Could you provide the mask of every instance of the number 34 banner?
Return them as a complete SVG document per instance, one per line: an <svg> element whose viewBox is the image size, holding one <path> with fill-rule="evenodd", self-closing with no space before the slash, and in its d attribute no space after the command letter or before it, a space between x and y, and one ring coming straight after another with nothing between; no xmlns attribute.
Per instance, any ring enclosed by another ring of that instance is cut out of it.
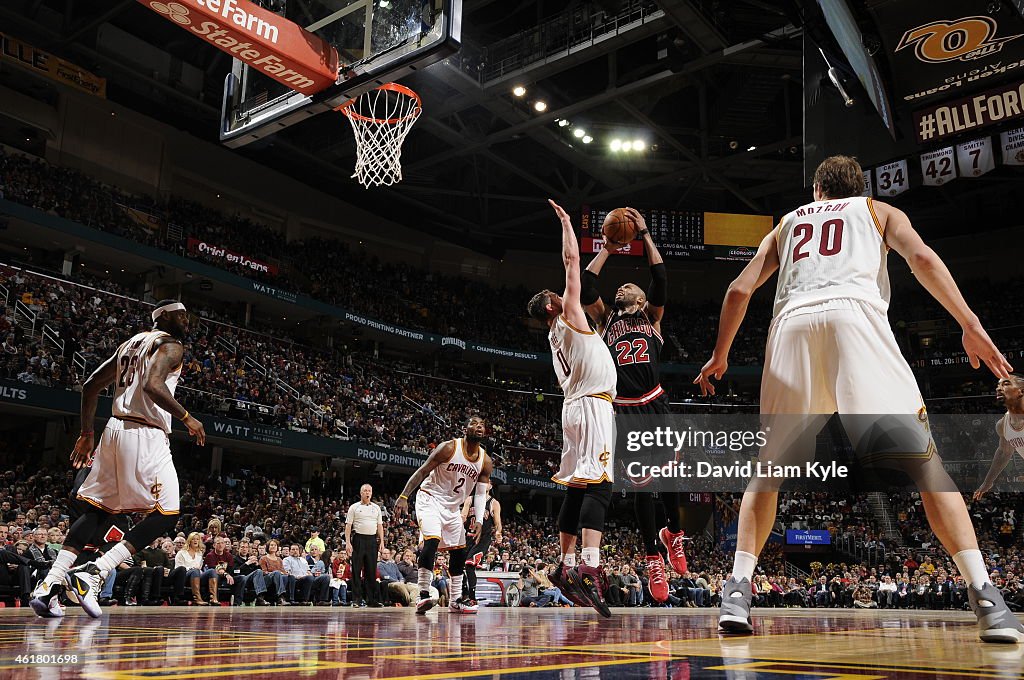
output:
<svg viewBox="0 0 1024 680"><path fill-rule="evenodd" d="M958 177L956 167L954 163L954 147L950 147L920 155L924 186L940 186Z"/></svg>
<svg viewBox="0 0 1024 680"><path fill-rule="evenodd" d="M906 160L900 160L875 168L875 187L877 195L891 197L901 194L909 189L908 165Z"/></svg>

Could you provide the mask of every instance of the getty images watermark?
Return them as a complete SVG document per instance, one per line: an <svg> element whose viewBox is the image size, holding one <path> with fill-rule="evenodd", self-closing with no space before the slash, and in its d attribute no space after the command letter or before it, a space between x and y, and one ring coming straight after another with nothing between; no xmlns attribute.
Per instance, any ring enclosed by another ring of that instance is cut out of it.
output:
<svg viewBox="0 0 1024 680"><path fill-rule="evenodd" d="M705 414L657 416L643 415L616 415L615 486L620 491L730 492L755 491L821 491L843 493L919 488L928 491L974 491L986 475L996 445L994 425L999 416L927 415L923 410L916 414L810 415ZM1005 475L995 490L1024 489L1024 472L1019 476Z"/></svg>

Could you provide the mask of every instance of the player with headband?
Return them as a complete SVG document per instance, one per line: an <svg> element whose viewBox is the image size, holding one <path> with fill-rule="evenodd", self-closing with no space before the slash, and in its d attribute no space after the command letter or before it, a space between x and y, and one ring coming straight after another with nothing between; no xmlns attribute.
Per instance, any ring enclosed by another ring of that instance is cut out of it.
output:
<svg viewBox="0 0 1024 680"><path fill-rule="evenodd" d="M60 552L45 579L35 589L30 603L37 616L52 618L64 615L56 597L64 586L70 589L88 614L96 619L101 613L96 597L102 574L118 566L136 552L175 527L180 512L179 483L172 459L168 438L174 418L181 420L200 446L205 445L205 429L173 396L181 372L189 319L185 306L176 300L164 300L151 312L155 329L132 336L88 378L82 388L81 431L70 458L74 468L93 467L75 497L91 509L75 520ZM78 554L91 542L98 526L108 525L113 514L144 512L148 516L131 529L123 540L98 559L72 568ZM96 446L93 429L99 394L111 384L115 386L112 413Z"/></svg>

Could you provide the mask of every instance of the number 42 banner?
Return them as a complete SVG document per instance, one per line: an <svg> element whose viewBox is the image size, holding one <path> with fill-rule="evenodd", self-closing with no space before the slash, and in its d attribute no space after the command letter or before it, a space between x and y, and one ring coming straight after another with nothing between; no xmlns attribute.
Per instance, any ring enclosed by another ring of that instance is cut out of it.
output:
<svg viewBox="0 0 1024 680"><path fill-rule="evenodd" d="M954 147L950 147L920 155L923 178L923 185L928 186L941 186L949 181L957 178L957 170L954 161Z"/></svg>
<svg viewBox="0 0 1024 680"><path fill-rule="evenodd" d="M906 159L880 166L875 169L875 187L877 195L891 197L901 194L909 189L908 166Z"/></svg>

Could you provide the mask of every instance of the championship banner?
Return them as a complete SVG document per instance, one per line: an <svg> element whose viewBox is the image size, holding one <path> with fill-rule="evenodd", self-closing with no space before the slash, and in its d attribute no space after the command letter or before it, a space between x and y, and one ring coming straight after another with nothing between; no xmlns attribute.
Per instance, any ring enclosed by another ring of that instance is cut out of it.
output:
<svg viewBox="0 0 1024 680"><path fill-rule="evenodd" d="M980 86L989 86L1004 79L1007 73L1014 74L1024 71L1024 18L1013 12L988 13L989 2L985 0L931 0L927 3L911 2L875 3L871 10L880 33L894 83L894 95L904 101L915 101L935 97L960 96Z"/></svg>
<svg viewBox="0 0 1024 680"><path fill-rule="evenodd" d="M90 94L106 98L106 79L98 76L72 63L4 34L0 32L0 61L15 64L49 79Z"/></svg>
<svg viewBox="0 0 1024 680"><path fill-rule="evenodd" d="M188 252L193 255L202 255L211 259L222 259L229 263L238 265L256 272L277 276L279 272L278 266L250 258L245 255L231 251L213 244L190 237L187 241Z"/></svg>
<svg viewBox="0 0 1024 680"><path fill-rule="evenodd" d="M909 183L908 162L904 159L880 166L874 170L877 186L877 196L892 197L901 194L909 189Z"/></svg>
<svg viewBox="0 0 1024 680"><path fill-rule="evenodd" d="M869 169L865 169L863 173L864 177L864 188L861 197L872 197L874 194L872 176L872 171Z"/></svg>
<svg viewBox="0 0 1024 680"><path fill-rule="evenodd" d="M1024 165L1024 128L1018 128L1016 129L1003 132L1000 136L1000 143L1002 151L1003 165L1019 166Z"/></svg>
<svg viewBox="0 0 1024 680"><path fill-rule="evenodd" d="M995 168L992 140L988 137L960 144L956 146L957 159L960 175L964 177L977 177L989 172Z"/></svg>
<svg viewBox="0 0 1024 680"><path fill-rule="evenodd" d="M924 154L920 157L924 186L940 186L958 177L954 159L954 147L949 147L940 150Z"/></svg>
<svg viewBox="0 0 1024 680"><path fill-rule="evenodd" d="M917 141L922 144L929 144L953 135L971 132L997 123L1001 123L1024 117L1024 80L1015 82L968 97L914 112L914 122Z"/></svg>

